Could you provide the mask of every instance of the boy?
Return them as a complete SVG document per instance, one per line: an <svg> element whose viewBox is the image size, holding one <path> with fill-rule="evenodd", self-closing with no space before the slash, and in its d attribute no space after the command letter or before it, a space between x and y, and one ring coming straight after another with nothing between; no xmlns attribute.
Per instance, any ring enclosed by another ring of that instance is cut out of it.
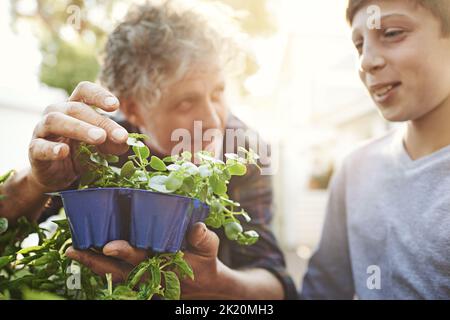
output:
<svg viewBox="0 0 450 320"><path fill-rule="evenodd" d="M347 14L353 33L352 37L360 57L360 77L383 116L389 121L406 123L404 127L358 149L346 159L341 169L333 179L323 234L318 250L312 258L304 282L301 297L308 299L350 299L356 297L363 299L450 299L450 57L450 0L349 0ZM381 15L380 28L371 28L368 19L373 19L373 5L378 6Z"/></svg>

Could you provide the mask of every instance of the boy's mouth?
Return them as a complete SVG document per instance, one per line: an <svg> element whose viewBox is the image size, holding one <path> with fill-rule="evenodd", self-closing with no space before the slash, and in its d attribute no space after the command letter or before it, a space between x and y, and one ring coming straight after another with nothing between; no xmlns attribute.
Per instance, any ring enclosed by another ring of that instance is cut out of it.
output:
<svg viewBox="0 0 450 320"><path fill-rule="evenodd" d="M390 83L386 83L378 84L371 86L370 87L370 91L379 102L382 102L389 98L391 93L398 87L401 85L401 82L392 82Z"/></svg>

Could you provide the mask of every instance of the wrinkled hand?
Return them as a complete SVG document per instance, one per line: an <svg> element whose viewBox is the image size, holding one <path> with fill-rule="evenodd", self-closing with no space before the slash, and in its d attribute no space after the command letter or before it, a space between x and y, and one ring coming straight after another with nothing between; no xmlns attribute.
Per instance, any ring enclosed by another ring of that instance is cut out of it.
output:
<svg viewBox="0 0 450 320"><path fill-rule="evenodd" d="M45 109L43 117L34 130L32 139L29 145L29 158L31 165L30 178L46 192L61 190L69 186L77 178L78 172L73 160L78 142L84 142L99 146L100 150L106 153L121 155L126 152L128 148L126 144L128 134L126 130L112 120L96 112L91 106L97 107L105 111L110 112L117 110L119 106L119 100L107 90L96 84L88 82L81 82L74 91L67 102L51 105Z"/></svg>
<svg viewBox="0 0 450 320"><path fill-rule="evenodd" d="M217 257L219 244L219 239L215 233L211 231L202 223L196 223L188 235L189 248L185 253L184 257L193 269L195 277L194 281L187 278L181 281L181 299L208 299L221 298L224 290L224 280L223 275L227 267L220 262ZM71 247L66 251L66 255L70 258L78 261L89 268L98 275L103 276L108 273L112 274L114 282L124 282L133 268L147 257L147 252L144 250L133 248L128 242L119 240L108 243L103 249L103 255L95 253L91 251L82 251L76 250Z"/></svg>

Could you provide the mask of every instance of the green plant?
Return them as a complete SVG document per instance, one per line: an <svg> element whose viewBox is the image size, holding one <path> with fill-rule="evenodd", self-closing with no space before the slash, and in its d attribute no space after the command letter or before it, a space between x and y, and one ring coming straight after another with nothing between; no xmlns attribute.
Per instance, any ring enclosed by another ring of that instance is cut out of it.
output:
<svg viewBox="0 0 450 320"><path fill-rule="evenodd" d="M210 206L210 212L205 222L209 227L216 228L224 227L226 236L242 245L252 245L258 240L258 234L254 231L243 231L238 217L240 216L249 223L250 218L246 211L240 208L240 204L229 199L227 192L229 182L233 176L242 176L246 174L248 164L257 165L258 155L251 150L238 149L245 157L232 153L225 154L226 162L216 159L209 153L204 151L198 152L195 156L199 161L199 165L195 165L192 161L193 155L189 152L184 152L180 155L170 156L163 159L151 155L150 150L141 140L146 138L144 134L130 134L127 144L133 149L133 155L129 156L129 160L120 168L112 166L119 161L118 156L106 155L98 152L94 146L83 144L79 147L78 158L85 171L80 180L79 189L88 188L121 187L149 190L169 194L175 194L198 199Z"/></svg>
<svg viewBox="0 0 450 320"><path fill-rule="evenodd" d="M62 299L144 300L150 299L156 295L166 299L180 299L180 278L188 277L194 279L193 271L184 259L181 251L174 253L157 254L145 260L135 267L125 282L113 287L112 276L108 274L105 279L96 275L90 270L65 256L64 252L72 243L68 221L64 219L54 221L58 227L53 234L22 217L15 226L8 228L7 219L0 220L0 286L0 299ZM132 147L133 153L122 167L118 168L111 165L119 161L118 157L99 153L94 146L81 144L78 151L78 160L84 169L79 188L126 187L180 195L199 199L209 205L210 213L206 221L207 225L214 228L224 227L225 233L228 238L243 245L250 245L258 241L258 234L254 231L244 231L238 219L239 215L249 222L250 218L244 210L237 210L239 203L230 200L227 194L227 186L232 176L246 175L248 163L257 165L258 156L251 150L240 149L244 157L234 154L226 154L227 162L216 159L206 151L195 154L200 162L198 166L191 162L193 156L188 152L162 159L151 155L149 150L141 140L147 137L139 134L130 134L128 144ZM70 274L69 267L74 264L80 267L81 284L82 290L70 290L66 284ZM22 241L31 234L37 234L38 244L32 247L21 248ZM1 177L0 183L5 182L12 172Z"/></svg>
<svg viewBox="0 0 450 320"><path fill-rule="evenodd" d="M157 255L144 261L133 270L125 282L113 288L111 275L106 276L106 281L90 270L65 256L64 252L72 244L69 226L66 219L53 221L58 227L55 233L48 238L48 230L44 229L22 217L16 225L0 236L3 255L0 259L0 299L90 299L111 300L150 299L155 295L168 299L180 299L180 286L178 276L193 278L193 273L190 267L183 259L183 253L165 254ZM77 265L80 269L80 282L82 290L68 288L67 281L71 275L71 265ZM38 234L38 244L27 248L21 248L21 242L31 234ZM164 278L165 286L161 284Z"/></svg>

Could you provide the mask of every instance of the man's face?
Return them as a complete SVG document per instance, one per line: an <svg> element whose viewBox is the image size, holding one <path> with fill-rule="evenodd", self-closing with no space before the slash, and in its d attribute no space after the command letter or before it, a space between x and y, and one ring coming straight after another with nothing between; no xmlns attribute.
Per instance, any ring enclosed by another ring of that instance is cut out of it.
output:
<svg viewBox="0 0 450 320"><path fill-rule="evenodd" d="M170 155L174 147L179 144L179 140L171 141L172 133L177 129L185 129L191 133L191 152L200 151L195 146L204 150L214 151L220 141L216 141L216 144L206 141L202 137L204 132L209 129L215 129L222 134L225 128L228 112L224 96L225 82L223 71L216 63L196 65L189 69L183 78L166 86L162 90L159 104L150 108L146 106L137 106L137 116L140 129L151 137L149 144L152 149L164 155ZM194 136L194 121L200 121L202 130L200 135ZM194 139L198 140L196 145Z"/></svg>
<svg viewBox="0 0 450 320"><path fill-rule="evenodd" d="M375 0L369 2L356 13L352 23L353 41L360 55L360 78L369 91L373 99L386 119L392 121L400 121L417 120L441 105L450 98L450 38L442 35L440 21L428 10L412 1L400 0L391 1L385 0ZM377 5L381 10L381 28L371 30L367 22L372 13L366 13L369 5Z"/></svg>

